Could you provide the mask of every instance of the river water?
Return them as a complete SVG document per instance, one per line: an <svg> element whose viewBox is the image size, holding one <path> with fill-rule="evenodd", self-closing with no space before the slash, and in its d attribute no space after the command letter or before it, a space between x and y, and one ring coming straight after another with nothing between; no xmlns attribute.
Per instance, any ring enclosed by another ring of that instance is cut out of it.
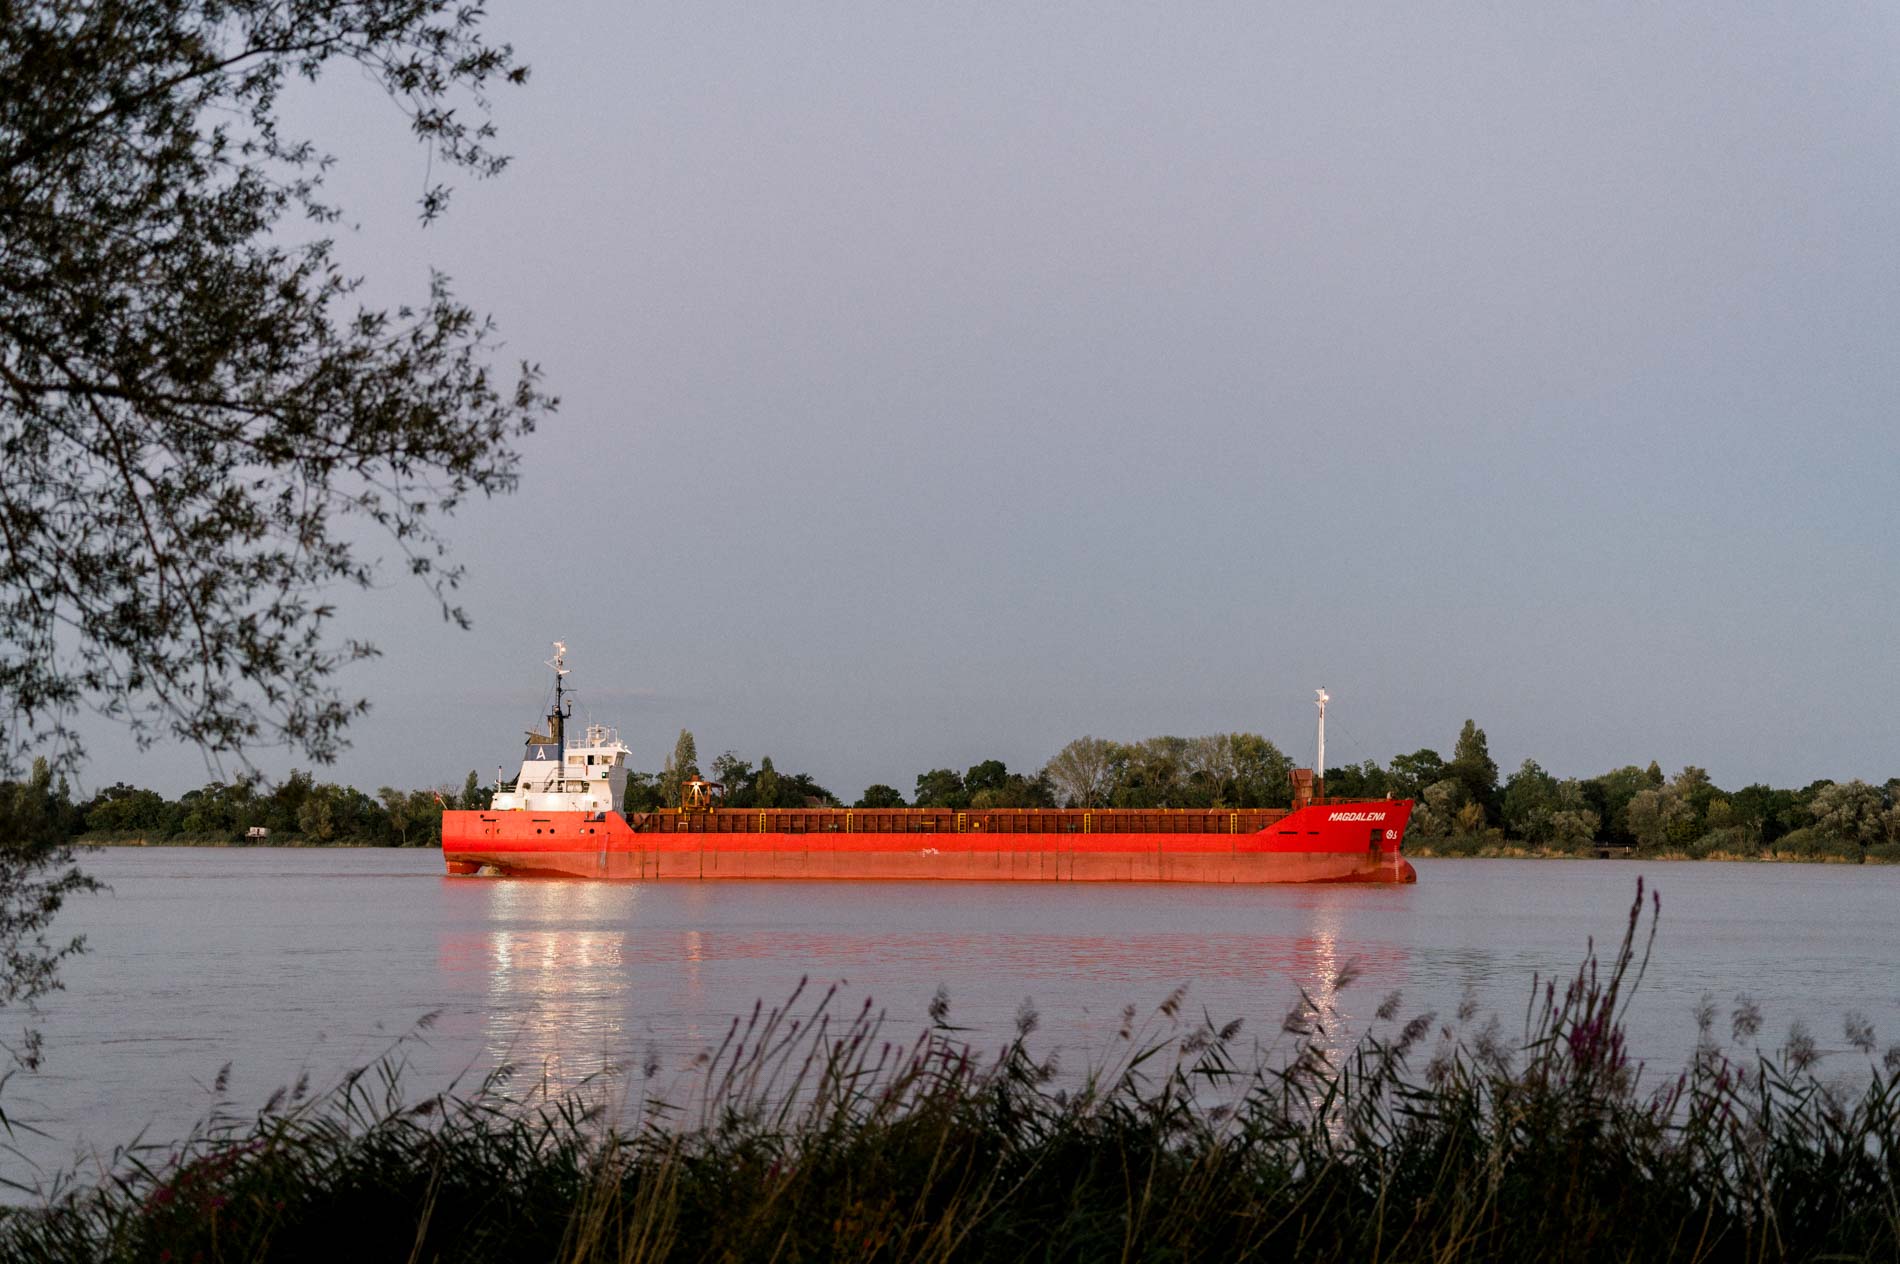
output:
<svg viewBox="0 0 1900 1264"><path fill-rule="evenodd" d="M1391 990L1402 992L1402 1018L1432 1010L1446 1020L1468 1004L1519 1032L1533 976L1572 973L1591 939L1610 949L1621 935L1640 873L1662 894L1656 954L1629 1014L1633 1047L1652 1068L1679 1069L1695 1044L1698 998L1714 996L1725 1040L1734 998L1746 992L1766 1015L1758 1042L1773 1049L1799 1019L1824 1051L1823 1075L1864 1081L1869 1063L1842 1036L1847 1011L1865 1013L1886 1045L1900 1035L1900 867L1594 861L1418 860L1419 884L1406 888L877 883L606 884L445 878L434 851L152 848L105 850L84 862L112 891L72 901L57 929L86 935L88 952L65 966L66 990L42 1004L46 1066L5 1086L0 1109L45 1134L17 1133L0 1175L28 1183L64 1166L95 1172L117 1144L175 1139L214 1104L220 1068L231 1066L222 1100L248 1111L303 1073L319 1088L397 1047L418 1093L506 1062L568 1085L611 1064L679 1069L722 1037L733 1015L787 998L803 979L839 986L842 1009L873 999L896 1037L919 1033L939 987L973 1043L992 1048L1009 1033L1025 1000L1041 1017L1034 1044L1077 1066L1110 1051L1125 1004L1147 1016L1175 987L1189 985L1184 1015L1245 1020L1244 1031L1269 1044L1303 988L1359 1031ZM1335 994L1331 985L1349 960L1360 979Z"/></svg>

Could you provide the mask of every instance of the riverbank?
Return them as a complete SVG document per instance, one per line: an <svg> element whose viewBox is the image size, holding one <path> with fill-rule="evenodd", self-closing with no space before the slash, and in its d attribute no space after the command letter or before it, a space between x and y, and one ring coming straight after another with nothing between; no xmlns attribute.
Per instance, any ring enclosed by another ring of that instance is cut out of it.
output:
<svg viewBox="0 0 1900 1264"><path fill-rule="evenodd" d="M1468 843L1462 840L1414 842L1407 840L1403 853L1412 858L1451 859L1603 860L1676 863L1702 861L1769 864L1886 865L1900 864L1900 848L1885 847L1869 848L1857 856L1827 853L1794 855L1769 852L1743 853L1719 850L1698 853L1682 849L1596 849L1581 851L1544 848L1525 843L1498 842Z"/></svg>
<svg viewBox="0 0 1900 1264"><path fill-rule="evenodd" d="M79 848L134 848L157 847L224 848L236 850L282 848L307 849L373 849L398 846L387 842L356 840L324 842L291 835L254 840L235 840L221 836L169 836L153 838L144 835L79 835L72 840L72 845ZM432 840L427 843L409 845L412 850L439 847L439 841Z"/></svg>

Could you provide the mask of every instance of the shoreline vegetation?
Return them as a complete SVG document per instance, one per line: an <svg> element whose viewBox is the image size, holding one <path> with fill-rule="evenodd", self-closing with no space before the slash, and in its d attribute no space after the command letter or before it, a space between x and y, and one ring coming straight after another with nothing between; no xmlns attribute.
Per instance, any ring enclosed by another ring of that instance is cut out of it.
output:
<svg viewBox="0 0 1900 1264"><path fill-rule="evenodd" d="M1630 1056L1623 1020L1654 948L1661 905L1639 884L1619 948L1607 962L1591 954L1569 979L1534 979L1520 1037L1466 1002L1455 1015L1406 1012L1400 992L1382 998L1364 1035L1349 1040L1340 1005L1359 975L1348 961L1263 1034L1189 1012L1179 989L1143 1019L1131 1005L1106 1055L1072 1071L1033 1049L1036 1015L1025 1007L1001 1051L987 1057L969 1046L940 991L921 1037L894 1042L869 1002L852 1014L829 992L744 1018L668 1082L656 1053L565 1093L503 1067L474 1087L413 1100L403 1093L401 1049L312 1099L301 1082L252 1115L215 1113L179 1145L133 1144L101 1176L57 1178L31 1205L0 1209L0 1256L25 1261L437 1259L617 1262L687 1259L882 1260L1308 1259L1393 1261L1893 1259L1900 1233L1900 1045L1880 1052L1871 1022L1855 1011L1843 1016L1844 1053L1826 1054L1799 1021L1777 1046L1750 997L1697 1005L1698 1046L1687 1068L1657 1077ZM1828 1058L1866 1059L1864 1088L1836 1088L1820 1069Z"/></svg>
<svg viewBox="0 0 1900 1264"><path fill-rule="evenodd" d="M1757 784L1725 791L1693 764L1668 777L1657 763L1627 765L1590 778L1557 778L1531 759L1501 778L1483 730L1467 719L1447 761L1433 748L1326 770L1324 793L1334 799L1412 798L1417 804L1404 846L1409 856L1515 858L1618 856L1657 860L1693 859L1900 863L1900 776L1883 782L1817 780L1797 789ZM322 782L299 770L274 785L257 780L212 783L174 798L119 782L81 801L40 762L26 781L1 785L18 814L42 818L50 833L78 845L438 846L443 809L486 809L496 789L469 772L460 787L360 789ZM866 808L929 807L952 809L1095 807L1221 809L1289 806L1293 760L1261 734L1233 733L1191 738L1164 736L1128 743L1085 737L1070 742L1033 774L1011 771L1001 759L919 773L909 798L888 784L872 784L851 806ZM781 772L768 755L755 763L726 750L702 774L693 733L683 730L660 771L629 774L627 811L654 811L678 802L681 782L705 774L724 786L727 805L742 808L848 806L807 774Z"/></svg>
<svg viewBox="0 0 1900 1264"><path fill-rule="evenodd" d="M1482 859L1587 861L1600 860L1667 863L1694 862L1761 864L1900 865L1900 856L1870 851L1857 856L1829 854L1789 854L1766 851L1748 854L1716 850L1700 853L1683 850L1603 850L1580 852L1537 847L1517 842L1485 843L1453 839L1407 842L1403 853L1410 859L1452 860Z"/></svg>
<svg viewBox="0 0 1900 1264"><path fill-rule="evenodd" d="M1510 858L1624 855L1636 858L1900 863L1900 776L1882 782L1817 780L1797 789L1757 784L1725 791L1693 764L1667 777L1657 763L1624 766L1590 778L1557 778L1531 759L1501 778L1483 730L1467 719L1448 760L1432 749L1327 769L1323 791L1333 799L1411 798L1417 803L1404 848L1412 856ZM258 780L214 782L173 799L122 782L76 801L67 784L38 762L30 779L0 787L45 820L53 832L78 845L437 846L443 809L486 809L495 791L470 771L460 787L380 788L374 795L295 772L273 786ZM1033 774L1011 771L1002 760L984 760L962 772L943 767L919 773L909 798L890 785L872 784L852 806L867 808L1264 808L1290 805L1293 760L1261 734L1233 733L1191 738L1164 736L1128 743L1088 737L1073 740ZM781 772L767 755L756 764L726 750L702 774L693 733L683 730L659 773L631 772L625 800L628 811L653 811L678 802L680 783L707 773L724 787L727 805L744 808L848 806L807 774Z"/></svg>

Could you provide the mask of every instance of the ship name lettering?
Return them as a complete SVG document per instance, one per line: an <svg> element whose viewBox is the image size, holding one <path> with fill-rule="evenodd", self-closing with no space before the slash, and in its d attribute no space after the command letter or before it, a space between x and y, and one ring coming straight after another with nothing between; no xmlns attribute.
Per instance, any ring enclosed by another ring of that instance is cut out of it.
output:
<svg viewBox="0 0 1900 1264"><path fill-rule="evenodd" d="M1385 813L1355 812L1334 812L1329 815L1329 821L1381 821L1385 819Z"/></svg>

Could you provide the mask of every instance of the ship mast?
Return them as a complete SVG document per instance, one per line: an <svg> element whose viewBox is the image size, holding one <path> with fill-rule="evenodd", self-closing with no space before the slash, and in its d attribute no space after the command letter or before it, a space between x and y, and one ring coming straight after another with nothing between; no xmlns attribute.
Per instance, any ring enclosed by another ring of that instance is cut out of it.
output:
<svg viewBox="0 0 1900 1264"><path fill-rule="evenodd" d="M1324 688L1320 687L1316 692L1316 704L1318 711L1317 751L1315 775L1321 784L1323 794L1323 781L1325 774L1325 712L1330 696Z"/></svg>
<svg viewBox="0 0 1900 1264"><path fill-rule="evenodd" d="M569 672L565 665L566 643L557 641L553 643L555 652L553 657L545 663L555 671L555 698L553 710L549 717L551 728L551 738L556 750L556 759L565 762L565 745L564 722L568 714L563 705L563 678Z"/></svg>

